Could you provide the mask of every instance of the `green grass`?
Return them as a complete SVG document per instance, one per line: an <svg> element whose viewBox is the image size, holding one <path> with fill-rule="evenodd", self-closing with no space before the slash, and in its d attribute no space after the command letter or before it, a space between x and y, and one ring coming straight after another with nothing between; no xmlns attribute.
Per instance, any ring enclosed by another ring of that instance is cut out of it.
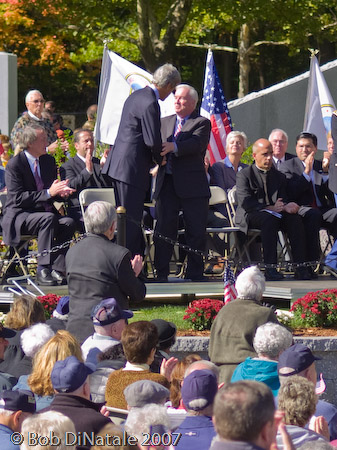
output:
<svg viewBox="0 0 337 450"><path fill-rule="evenodd" d="M134 316L129 322L144 320L161 319L172 322L176 325L178 330L186 330L191 327L183 320L184 313L187 306L185 305L160 305L152 307L145 307L141 309L133 309Z"/></svg>

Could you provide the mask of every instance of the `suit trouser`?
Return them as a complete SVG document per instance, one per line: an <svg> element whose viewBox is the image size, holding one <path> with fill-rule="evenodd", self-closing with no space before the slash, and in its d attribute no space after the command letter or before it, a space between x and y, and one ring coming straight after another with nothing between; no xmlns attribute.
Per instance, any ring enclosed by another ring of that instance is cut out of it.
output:
<svg viewBox="0 0 337 450"><path fill-rule="evenodd" d="M293 260L295 262L301 262L305 261L305 235L303 223L299 215L295 214L282 213L282 218L278 218L267 212L263 211L256 212L248 213L249 228L256 228L261 230L261 237L265 264L277 264L277 253L278 231L281 230L287 233L291 245Z"/></svg>
<svg viewBox="0 0 337 450"><path fill-rule="evenodd" d="M37 235L38 245L38 252L40 253L44 250L49 250L53 247L61 244L71 239L75 231L75 222L71 218L58 215L51 212L36 212L29 215L24 222L21 228L22 234L30 234ZM38 257L38 266L51 266L51 268L64 273L65 271L65 255L68 249L66 248L56 252L50 253L44 256Z"/></svg>
<svg viewBox="0 0 337 450"><path fill-rule="evenodd" d="M208 198L181 198L176 195L171 175L166 175L158 198L156 202L156 210L157 222L155 231L173 240L177 239L179 220L179 211L183 210L183 217L185 228L185 235L186 243L189 247L204 252L206 241L206 229L208 209ZM155 246L155 265L158 277L167 277L169 274L169 265L173 250L173 245L155 236L154 240ZM195 279L201 279L203 275L204 265L203 257L192 252L188 252L186 278Z"/></svg>
<svg viewBox="0 0 337 450"><path fill-rule="evenodd" d="M126 248L128 248L132 255L132 257L137 254L144 255L145 244L140 224L142 222L145 198L147 192L139 188L117 180L115 180L115 197L117 206L125 206L127 218L126 225Z"/></svg>

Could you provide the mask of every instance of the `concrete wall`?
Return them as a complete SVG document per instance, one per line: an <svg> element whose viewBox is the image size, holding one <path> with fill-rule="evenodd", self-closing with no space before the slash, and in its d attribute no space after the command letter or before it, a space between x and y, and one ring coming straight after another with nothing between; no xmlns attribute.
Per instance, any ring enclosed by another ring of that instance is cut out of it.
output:
<svg viewBox="0 0 337 450"><path fill-rule="evenodd" d="M229 102L228 106L233 124L235 130L244 131L247 135L249 142L253 143L259 138L263 137L268 138L270 131L275 128L279 128L283 129L288 133L289 139L289 144L288 149L291 153L295 153L295 138L303 129L306 98L308 85L309 71L305 73L261 91L249 94L243 98ZM333 99L337 106L337 60L324 65L320 67L324 76Z"/></svg>
<svg viewBox="0 0 337 450"><path fill-rule="evenodd" d="M2 134L9 135L18 116L17 104L18 102L17 77L17 59L16 55L2 52L0 52L0 68L1 66L0 75L0 129Z"/></svg>

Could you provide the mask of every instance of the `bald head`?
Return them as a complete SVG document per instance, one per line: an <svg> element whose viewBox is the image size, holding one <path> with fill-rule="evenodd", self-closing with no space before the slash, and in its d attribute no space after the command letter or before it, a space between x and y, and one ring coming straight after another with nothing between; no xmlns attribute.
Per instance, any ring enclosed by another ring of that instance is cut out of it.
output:
<svg viewBox="0 0 337 450"><path fill-rule="evenodd" d="M271 169L272 163L273 149L271 143L267 139L261 138L256 141L253 145L253 157L255 161L256 166L261 169L267 171Z"/></svg>

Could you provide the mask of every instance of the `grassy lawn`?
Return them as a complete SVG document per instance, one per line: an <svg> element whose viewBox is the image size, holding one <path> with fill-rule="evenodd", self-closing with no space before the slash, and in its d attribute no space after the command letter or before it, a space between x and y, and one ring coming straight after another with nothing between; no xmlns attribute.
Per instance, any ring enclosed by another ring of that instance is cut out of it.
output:
<svg viewBox="0 0 337 450"><path fill-rule="evenodd" d="M187 306L185 305L159 305L157 306L149 307L145 307L141 309L133 309L134 315L130 322L142 320L150 320L159 318L164 320L173 322L177 326L178 330L185 330L190 328L187 323L183 319L184 313Z"/></svg>

